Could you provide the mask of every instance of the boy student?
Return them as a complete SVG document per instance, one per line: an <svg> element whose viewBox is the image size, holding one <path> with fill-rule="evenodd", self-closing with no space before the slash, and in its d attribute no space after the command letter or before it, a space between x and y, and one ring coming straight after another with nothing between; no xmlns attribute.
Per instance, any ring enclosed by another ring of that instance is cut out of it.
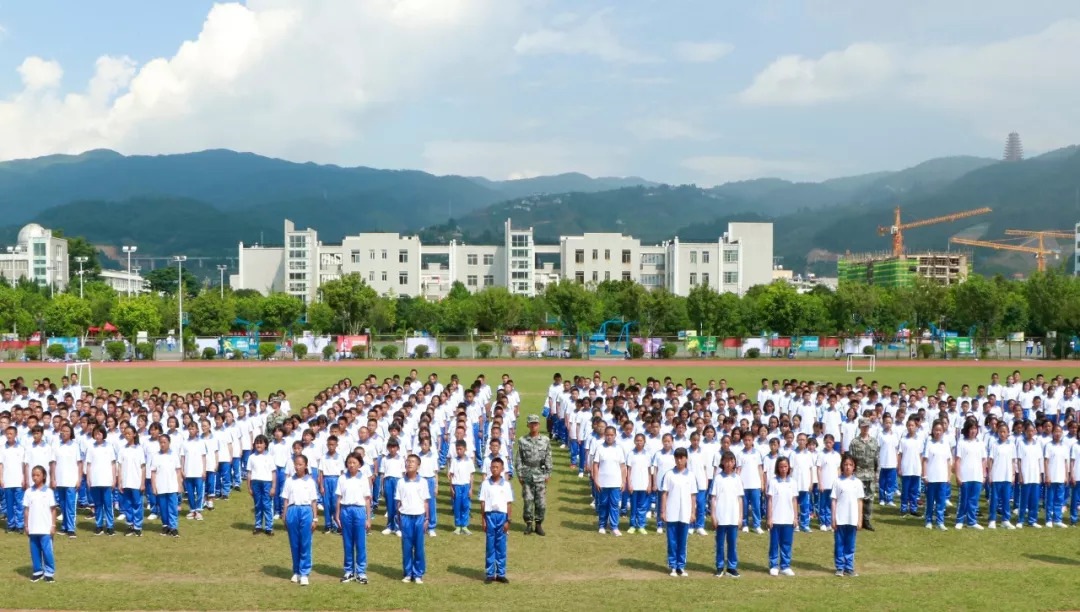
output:
<svg viewBox="0 0 1080 612"><path fill-rule="evenodd" d="M474 467L472 460L466 454L466 441L458 440L455 444L455 454L447 464L447 475L450 482L450 490L454 520L454 534L459 535L472 535L468 529L472 489L472 482Z"/></svg>
<svg viewBox="0 0 1080 612"><path fill-rule="evenodd" d="M824 441L824 450L818 453L816 464L818 476L818 484L821 497L818 512L820 531L826 531L832 529L832 507L833 503L831 493L841 467L841 455L834 448L835 441L832 434L825 434Z"/></svg>
<svg viewBox="0 0 1080 612"><path fill-rule="evenodd" d="M20 512L23 516L27 532L29 536L32 567L31 582L37 582L43 579L48 583L54 582L55 564L53 553L53 539L56 529L56 505L53 491L47 486L45 469L41 466L35 466L32 470L31 475L33 486L25 491L21 504Z"/></svg>
<svg viewBox="0 0 1080 612"><path fill-rule="evenodd" d="M856 461L852 455L846 453L841 460L841 475L834 483L832 489L832 528L834 532L834 557L837 577L855 577L854 564L856 533L862 527L862 507L864 503L873 503L865 501L865 491L862 481L855 477Z"/></svg>
<svg viewBox="0 0 1080 612"><path fill-rule="evenodd" d="M418 454L421 463L418 469L419 475L424 479L428 486L430 499L428 519L428 537L436 537L437 515L435 502L438 494L438 458L431 448L431 436L426 434L420 438L420 450Z"/></svg>
<svg viewBox="0 0 1080 612"><path fill-rule="evenodd" d="M494 458L491 463L491 476L483 481L479 497L483 519L482 527L486 538L485 583L489 584L493 581L508 583L506 576L507 537L510 527L513 492L509 481L503 477L504 466L501 458Z"/></svg>
<svg viewBox="0 0 1080 612"><path fill-rule="evenodd" d="M399 518L399 511L397 500L396 488L406 470L406 460L399 453L399 443L397 437L391 437L386 444L387 453L380 463L380 470L382 478L382 485L387 506L387 526L382 532L383 536L394 534L402 536Z"/></svg>
<svg viewBox="0 0 1080 612"><path fill-rule="evenodd" d="M340 526L337 521L336 505L338 500L336 490L340 476L344 473L345 467L344 457L337 451L339 438L335 435L329 435L325 442L326 446L326 451L319 461L318 483L326 522L324 533L331 533L340 532Z"/></svg>
<svg viewBox="0 0 1080 612"><path fill-rule="evenodd" d="M399 516L400 526L400 535L402 539L403 575L402 582L408 583L423 584L422 578L426 571L426 562L424 548L424 540L430 500L428 485L418 474L420 459L416 454L409 455L405 463L405 474L395 486L395 502Z"/></svg>
<svg viewBox="0 0 1080 612"><path fill-rule="evenodd" d="M713 480L711 492L712 500L712 519L716 534L715 576L739 578L740 574L737 569L738 559L736 546L739 527L742 521L744 489L740 477L736 472L736 456L730 451L725 451L719 456L720 472Z"/></svg>
<svg viewBox="0 0 1080 612"><path fill-rule="evenodd" d="M696 481L687 468L688 454L685 448L674 449L675 467L665 474L660 487L661 491L659 510L659 520L663 522L667 530L667 554L670 576L688 577L685 570L687 542L690 524L695 516L695 504L697 488Z"/></svg>
<svg viewBox="0 0 1080 612"><path fill-rule="evenodd" d="M179 492L183 487L183 480L180 456L170 450L171 438L166 434L161 434L158 439L160 451L153 455L151 462L151 488L158 501L158 505L162 524L162 536L179 537L178 525Z"/></svg>
<svg viewBox="0 0 1080 612"><path fill-rule="evenodd" d="M646 516L649 506L649 498L652 488L650 474L651 454L645 448L645 436L639 433L634 438L634 449L628 453L626 458L628 475L627 480L627 487L630 497L629 528L627 532L631 534L638 533L645 535Z"/></svg>
<svg viewBox="0 0 1080 612"><path fill-rule="evenodd" d="M25 450L17 441L18 429L14 426L8 426L5 430L5 443L0 449L0 487L3 491L4 499L4 510L7 518L6 532L21 533L24 527L22 523L23 514L19 509L23 507L22 502L23 493L27 486L25 467Z"/></svg>
<svg viewBox="0 0 1080 612"><path fill-rule="evenodd" d="M255 439L253 444L254 450L248 457L245 469L247 476L249 491L252 497L254 506L254 524L253 535L264 533L269 536L273 536L273 501L276 492L275 487L277 483L275 479L276 466L274 457L268 450L268 439L260 433Z"/></svg>
<svg viewBox="0 0 1080 612"><path fill-rule="evenodd" d="M761 523L762 494L766 486L766 481L763 468L764 459L754 447L754 440L752 436L747 435L743 438L744 446L736 456L738 473L744 490L743 500L744 508L741 514L743 522L742 532L748 532L752 526L756 533L763 534Z"/></svg>

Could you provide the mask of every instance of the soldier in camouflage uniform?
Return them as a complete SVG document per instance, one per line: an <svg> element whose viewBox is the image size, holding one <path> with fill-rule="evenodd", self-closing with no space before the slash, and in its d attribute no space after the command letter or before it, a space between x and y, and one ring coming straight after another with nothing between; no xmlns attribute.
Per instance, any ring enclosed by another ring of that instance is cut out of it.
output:
<svg viewBox="0 0 1080 612"><path fill-rule="evenodd" d="M859 420L860 436L851 442L848 452L856 459L856 470L855 475L863 484L865 497L863 503L862 528L869 531L875 530L871 524L872 503L877 494L876 479L879 472L879 445L877 440L870 435L871 419L862 416Z"/></svg>
<svg viewBox="0 0 1080 612"><path fill-rule="evenodd" d="M545 535L542 525L546 509L546 484L550 477L552 469L552 454L549 437L539 435L540 418L536 415L529 415L527 419L529 434L519 439L515 446L513 461L520 482L522 486L523 514L525 525L525 535L535 533L541 536Z"/></svg>

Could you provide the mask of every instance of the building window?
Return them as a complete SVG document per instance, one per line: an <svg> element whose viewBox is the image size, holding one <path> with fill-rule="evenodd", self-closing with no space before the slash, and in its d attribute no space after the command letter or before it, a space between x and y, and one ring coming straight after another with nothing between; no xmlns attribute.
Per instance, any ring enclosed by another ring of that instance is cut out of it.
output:
<svg viewBox="0 0 1080 612"><path fill-rule="evenodd" d="M511 256L515 258L529 258L529 253L527 249L512 249Z"/></svg>
<svg viewBox="0 0 1080 612"><path fill-rule="evenodd" d="M408 263L408 251L406 250L399 250L399 263Z"/></svg>
<svg viewBox="0 0 1080 612"><path fill-rule="evenodd" d="M369 259L371 260L375 260L376 258L376 253L375 249L370 249L369 252Z"/></svg>
<svg viewBox="0 0 1080 612"><path fill-rule="evenodd" d="M468 275L467 278L466 285L469 287L477 287L477 275Z"/></svg>
<svg viewBox="0 0 1080 612"><path fill-rule="evenodd" d="M643 274L640 281L642 285L649 286L662 286L662 275L656 274Z"/></svg>
<svg viewBox="0 0 1080 612"><path fill-rule="evenodd" d="M306 258L307 252L303 250L289 250L289 258L294 259L301 259Z"/></svg>
<svg viewBox="0 0 1080 612"><path fill-rule="evenodd" d="M580 284L584 284L585 280L584 279L584 272L582 271L578 271L576 272L575 273L575 281Z"/></svg>
<svg viewBox="0 0 1080 612"><path fill-rule="evenodd" d="M306 236L302 235L289 235L289 248L306 248Z"/></svg>
<svg viewBox="0 0 1080 612"><path fill-rule="evenodd" d="M651 265L664 266L665 257L664 254L658 253L647 253L642 255L641 263L644 265ZM629 251L624 251L624 263L629 263L628 259Z"/></svg>
<svg viewBox="0 0 1080 612"><path fill-rule="evenodd" d="M698 263L697 262L697 251L693 250L692 250L690 251L689 252L689 263L694 264Z"/></svg>
<svg viewBox="0 0 1080 612"><path fill-rule="evenodd" d="M702 273L702 285L704 286L708 286L710 281L709 277L709 273Z"/></svg>
<svg viewBox="0 0 1080 612"><path fill-rule="evenodd" d="M598 249L592 249L592 260L597 262L598 258Z"/></svg>
<svg viewBox="0 0 1080 612"><path fill-rule="evenodd" d="M724 263L738 263L738 250L734 249L729 249L724 251L723 259Z"/></svg>
<svg viewBox="0 0 1080 612"><path fill-rule="evenodd" d="M529 270L529 262L526 260L512 260L512 269Z"/></svg>
<svg viewBox="0 0 1080 612"><path fill-rule="evenodd" d="M494 285L494 275L484 275L483 279L483 283L484 287L490 287Z"/></svg>
<svg viewBox="0 0 1080 612"><path fill-rule="evenodd" d="M289 280L300 281L306 280L306 272L289 272Z"/></svg>
<svg viewBox="0 0 1080 612"><path fill-rule="evenodd" d="M306 270L306 260L298 260L294 261L289 261L289 270Z"/></svg>
<svg viewBox="0 0 1080 612"><path fill-rule="evenodd" d="M631 251L625 248L622 252L622 263L627 264L631 263Z"/></svg>
<svg viewBox="0 0 1080 612"><path fill-rule="evenodd" d="M575 263L581 264L584 263L584 258L585 258L583 249L576 249L575 252Z"/></svg>
<svg viewBox="0 0 1080 612"><path fill-rule="evenodd" d="M605 271L604 274L604 280L606 281L610 281L611 279L610 271Z"/></svg>
<svg viewBox="0 0 1080 612"><path fill-rule="evenodd" d="M360 261L360 251L358 250L352 250L351 253L351 262L354 263L359 263Z"/></svg>
<svg viewBox="0 0 1080 612"><path fill-rule="evenodd" d="M408 273L404 271L400 271L402 272L399 272L399 285L407 285L408 283Z"/></svg>
<svg viewBox="0 0 1080 612"><path fill-rule="evenodd" d="M594 271L596 270L592 271L592 280L593 282L597 282L598 280L598 271Z"/></svg>
<svg viewBox="0 0 1080 612"><path fill-rule="evenodd" d="M39 257L43 257L47 255L46 248L46 244L42 242L38 242L33 244L33 255Z"/></svg>
<svg viewBox="0 0 1080 612"><path fill-rule="evenodd" d="M724 284L736 284L738 281L738 272L724 272L723 280Z"/></svg>
<svg viewBox="0 0 1080 612"><path fill-rule="evenodd" d="M690 273L689 278L689 283L692 287L697 285L697 274L695 273Z"/></svg>
<svg viewBox="0 0 1080 612"><path fill-rule="evenodd" d="M703 262L701 263L706 264L710 263L710 252L708 251L702 251L701 257ZM706 284L708 283L704 283L702 284Z"/></svg>
<svg viewBox="0 0 1080 612"><path fill-rule="evenodd" d="M483 263L486 267L494 264L494 254L483 254Z"/></svg>
<svg viewBox="0 0 1080 612"><path fill-rule="evenodd" d="M528 234L512 234L511 239L511 247L526 247L529 245L528 240Z"/></svg>
<svg viewBox="0 0 1080 612"><path fill-rule="evenodd" d="M467 261L467 265L472 266L477 265L478 259L477 254L471 253L466 256Z"/></svg>
<svg viewBox="0 0 1080 612"><path fill-rule="evenodd" d="M511 279L528 279L529 275L528 271L514 271L511 275Z"/></svg>
<svg viewBox="0 0 1080 612"><path fill-rule="evenodd" d="M306 286L302 283L290 283L289 288L290 292L298 293L302 293L306 291Z"/></svg>
<svg viewBox="0 0 1080 612"><path fill-rule="evenodd" d="M387 270L386 272L385 270L381 272L381 280L382 282L386 282L387 280Z"/></svg>
<svg viewBox="0 0 1080 612"><path fill-rule="evenodd" d="M368 278L369 282L374 282L375 278L375 272L373 271L369 271L369 276Z"/></svg>
<svg viewBox="0 0 1080 612"><path fill-rule="evenodd" d="M388 253L387 249L382 249L381 252L381 259L383 260L387 260L388 258Z"/></svg>
<svg viewBox="0 0 1080 612"><path fill-rule="evenodd" d="M630 281L631 279L631 273L628 271L623 271L621 277L623 281Z"/></svg>

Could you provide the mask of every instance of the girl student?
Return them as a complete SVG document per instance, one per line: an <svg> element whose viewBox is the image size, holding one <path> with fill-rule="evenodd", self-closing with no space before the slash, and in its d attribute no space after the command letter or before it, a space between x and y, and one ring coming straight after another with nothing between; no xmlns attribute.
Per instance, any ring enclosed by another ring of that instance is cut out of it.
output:
<svg viewBox="0 0 1080 612"><path fill-rule="evenodd" d="M922 452L925 442L918 430L919 424L918 418L913 415L906 422L906 433L899 439L899 469L901 485L901 495L900 512L901 516L918 516L918 507L922 473Z"/></svg>
<svg viewBox="0 0 1080 612"><path fill-rule="evenodd" d="M117 482L116 453L114 447L105 440L106 434L105 426L97 426L93 431L94 443L86 449L85 465L92 502L94 506L96 527L94 535L114 535L114 519L113 488Z"/></svg>
<svg viewBox="0 0 1080 612"><path fill-rule="evenodd" d="M768 483L768 495L767 524L770 534L769 554L770 576L777 576L781 573L786 576L794 576L791 566L791 560L794 529L798 522L799 498L798 486L791 477L791 466L788 458L782 455L776 461L774 469L775 478Z"/></svg>
<svg viewBox="0 0 1080 612"><path fill-rule="evenodd" d="M268 449L269 442L265 435L259 434L253 442L254 451L249 455L245 466L248 479L248 488L253 500L254 508L254 522L253 535L264 533L268 536L273 536L273 501L275 494L275 476L276 468L275 459Z"/></svg>
<svg viewBox="0 0 1080 612"><path fill-rule="evenodd" d="M1040 496L1040 484L1042 480L1042 473L1045 466L1042 445L1035 437L1036 427L1031 421L1023 421L1023 438L1017 447L1018 471L1020 486L1018 495L1019 501L1019 515L1016 527L1022 529L1025 525L1035 528L1043 527L1037 521L1038 507Z"/></svg>
<svg viewBox="0 0 1080 612"><path fill-rule="evenodd" d="M989 507L989 519L988 528L996 530L998 516L1002 521L1002 526L1007 529L1016 529L1010 521L1010 502L1016 471L1016 446L1009 436L1009 426L1004 422L999 422L997 426L997 439L989 444L988 468L989 482L991 491Z"/></svg>
<svg viewBox="0 0 1080 612"><path fill-rule="evenodd" d="M285 523L288 535L292 560L292 573L291 581L308 587L312 563L312 535L317 528L317 509L318 493L315 480L309 474L307 457L300 453L293 458L294 475L286 481L283 493Z"/></svg>
<svg viewBox="0 0 1080 612"><path fill-rule="evenodd" d="M628 475L627 482L630 496L629 527L628 534L638 533L645 535L646 516L649 506L649 498L652 488L651 480L649 472L651 460L651 456L645 448L645 436L640 433L635 435L634 442L634 449L627 454L626 460Z"/></svg>
<svg viewBox="0 0 1080 612"><path fill-rule="evenodd" d="M46 476L45 467L35 466L31 471L32 486L23 494L21 513L23 517L26 531L29 537L32 566L31 582L43 580L50 583L55 581L55 562L53 552L53 537L56 531L56 505L53 491L46 484Z"/></svg>
<svg viewBox="0 0 1080 612"><path fill-rule="evenodd" d="M418 472L428 485L430 499L428 521L428 537L436 537L437 517L435 500L438 494L438 456L432 451L430 434L424 433L420 439L420 448L418 455L420 462Z"/></svg>
<svg viewBox="0 0 1080 612"><path fill-rule="evenodd" d="M274 439L269 445L269 450L274 459L275 469L273 492L273 521L281 518L283 503L281 495L286 475L286 467L290 462L290 445L285 439L285 429L281 426L276 426L273 432Z"/></svg>
<svg viewBox="0 0 1080 612"><path fill-rule="evenodd" d="M380 471L382 478L382 488L384 492L387 509L387 521L386 528L382 531L383 535L395 534L401 536L401 531L397 501L396 488L404 474L406 459L399 454L399 442L396 437L392 437L387 441L386 450L386 455L380 463Z"/></svg>
<svg viewBox="0 0 1080 612"><path fill-rule="evenodd" d="M426 561L424 547L424 539L430 500L427 483L417 474L421 458L414 454L408 456L405 465L405 473L395 487L395 504L400 516L400 536L402 540L403 572L402 582L408 583L423 584L422 578L426 571Z"/></svg>
<svg viewBox="0 0 1080 612"><path fill-rule="evenodd" d="M1062 441L1063 433L1062 425L1054 423L1051 441L1044 446L1044 484L1047 488L1045 507L1045 526L1049 528L1054 527L1063 528L1067 526L1063 521L1062 510L1065 503L1065 484L1069 475L1069 462L1070 448Z"/></svg>
<svg viewBox="0 0 1080 612"><path fill-rule="evenodd" d="M961 487L961 503L957 513L956 529L962 529L965 525L980 531L984 528L977 523L976 517L983 483L986 477L986 447L983 441L978 438L979 426L975 419L967 419L962 428L962 439L956 448L955 469L956 478Z"/></svg>
<svg viewBox="0 0 1080 612"><path fill-rule="evenodd" d="M856 577L854 562L856 542L856 533L861 529L863 504L873 502L865 499L865 491L862 481L855 477L856 459L850 454L844 454L841 463L841 474L834 483L831 491L832 521L832 528L834 532L834 557L837 577Z"/></svg>
<svg viewBox="0 0 1080 612"><path fill-rule="evenodd" d="M56 444L54 450L55 461L52 467L52 472L50 480L55 488L56 495L62 518L62 531L71 539L75 539L75 530L77 489L82 471L82 454L77 443L73 438L73 430L71 425L65 423L60 429L60 438Z"/></svg>
<svg viewBox="0 0 1080 612"><path fill-rule="evenodd" d="M345 459L338 451L338 437L330 434L325 441L326 451L320 459L319 464L318 482L326 524L324 528L324 533L333 533L340 530L336 520L337 515L336 506L338 500L336 490L339 479L345 469Z"/></svg>
<svg viewBox="0 0 1080 612"><path fill-rule="evenodd" d="M739 529L742 521L744 489L740 477L736 472L736 456L730 451L724 451L719 457L720 471L714 478L711 491L712 503L712 520L716 533L715 576L739 578L740 574L737 569L738 559L736 546Z"/></svg>
<svg viewBox="0 0 1080 612"><path fill-rule="evenodd" d="M159 451L159 438L163 430L160 422L154 422L147 427L145 435L140 435L140 441L143 448L145 465L145 473L144 494L146 498L149 515L145 518L152 521L159 519L160 505L153 489L152 482L152 470L154 457Z"/></svg>
<svg viewBox="0 0 1080 612"><path fill-rule="evenodd" d="M370 477L361 470L364 464L362 449L346 457L346 474L339 480L335 493L338 499L335 518L340 526L344 550L344 568L341 583L355 581L361 584L367 584L366 568L367 564L366 537L371 525L371 508L372 498Z"/></svg>
<svg viewBox="0 0 1080 612"><path fill-rule="evenodd" d="M744 508L741 514L743 522L742 531L749 532L751 528L758 534L765 533L761 528L762 493L767 486L763 464L764 459L754 446L753 436L746 436L742 439L745 446L735 455L737 463L737 472L744 490L743 500Z"/></svg>
<svg viewBox="0 0 1080 612"><path fill-rule="evenodd" d="M947 488L953 461L953 455L949 444L943 439L944 425L941 421L935 421L931 430L931 437L926 441L922 454L922 477L926 484L926 503L925 522L926 528L930 529L934 526L943 531L947 530L944 521L944 517Z"/></svg>
<svg viewBox="0 0 1080 612"><path fill-rule="evenodd" d="M134 427L129 425L123 431L123 436L125 443L120 450L118 460L119 481L121 492L121 499L120 508L129 526L125 536L141 537L145 509L143 503L143 493L145 489L146 477L146 464L145 451L140 442Z"/></svg>
<svg viewBox="0 0 1080 612"><path fill-rule="evenodd" d="M818 453L816 464L820 494L820 503L818 511L818 515L821 531L828 531L832 529L832 508L833 502L831 492L840 471L841 463L841 456L835 449L835 440L832 434L824 434L824 449Z"/></svg>
<svg viewBox="0 0 1080 612"><path fill-rule="evenodd" d="M459 535L472 535L468 528L469 524L473 474L475 470L473 460L466 455L467 443L463 440L456 440L454 447L455 455L451 458L447 466L447 476L450 483L450 490L454 520L454 534Z"/></svg>
<svg viewBox="0 0 1080 612"><path fill-rule="evenodd" d="M688 449L688 468L695 480L697 489L695 493L695 513L691 528L697 535L706 536L705 523L705 515L708 504L707 498L709 493L707 472L713 471L713 459L704 454L700 445L701 435L696 431L690 434L690 445Z"/></svg>
<svg viewBox="0 0 1080 612"><path fill-rule="evenodd" d="M657 534L664 534L664 521L657 501L660 494L663 477L676 465L673 446L673 437L669 432L662 435L662 448L653 455L651 463L651 469L653 480L652 504L657 507Z"/></svg>
<svg viewBox="0 0 1080 612"><path fill-rule="evenodd" d="M200 423L202 432L201 437L206 447L204 486L204 504L207 510L214 510L214 500L217 495L217 489L219 485L218 463L215 459L219 444L211 422L207 419L202 419Z"/></svg>
<svg viewBox="0 0 1080 612"><path fill-rule="evenodd" d="M151 488L157 499L162 525L161 536L179 537L178 526L179 496L183 486L183 480L180 456L171 450L171 437L166 434L161 434L158 439L159 445L159 450L153 457L151 464Z"/></svg>
<svg viewBox="0 0 1080 612"><path fill-rule="evenodd" d="M690 524L695 516L695 504L697 488L696 480L688 469L688 454L686 448L678 448L673 451L675 466L664 475L660 487L659 521L662 521L667 529L667 560L671 576L688 577L686 570L686 550Z"/></svg>
<svg viewBox="0 0 1080 612"><path fill-rule="evenodd" d="M197 424L192 420L187 426L188 437L183 440L180 450L181 463L184 477L184 489L189 505L189 512L186 519L203 520L202 514L205 480L207 448L205 442L199 437Z"/></svg>

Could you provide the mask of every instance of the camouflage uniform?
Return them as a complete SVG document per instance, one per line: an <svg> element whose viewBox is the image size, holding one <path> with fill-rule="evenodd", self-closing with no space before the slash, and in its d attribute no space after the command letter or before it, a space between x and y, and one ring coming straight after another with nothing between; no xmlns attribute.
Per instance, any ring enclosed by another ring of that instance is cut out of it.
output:
<svg viewBox="0 0 1080 612"><path fill-rule="evenodd" d="M513 462L522 485L523 518L527 526L534 522L539 523L544 520L546 509L546 479L550 477L552 469L552 454L549 437L540 434L535 437L527 435L518 440L515 446Z"/></svg>
<svg viewBox="0 0 1080 612"><path fill-rule="evenodd" d="M863 483L864 491L862 522L864 528L870 524L873 502L877 493L875 480L878 474L879 445L876 439L872 437L864 439L861 435L851 442L849 452L856 460L856 469L855 476Z"/></svg>

